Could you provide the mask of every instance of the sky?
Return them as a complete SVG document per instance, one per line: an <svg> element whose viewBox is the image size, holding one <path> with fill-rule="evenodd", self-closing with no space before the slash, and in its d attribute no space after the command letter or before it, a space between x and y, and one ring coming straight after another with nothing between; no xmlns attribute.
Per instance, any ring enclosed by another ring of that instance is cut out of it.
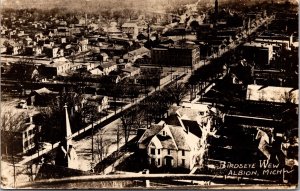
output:
<svg viewBox="0 0 300 191"><path fill-rule="evenodd" d="M114 3L118 6L118 2L122 2L122 4L126 3L136 5L143 6L144 4L146 8L149 3L159 4L157 3L162 2L173 1L171 0L0 0L1 4L1 7L6 7L13 8L11 7L22 8L43 8L64 7L79 7L87 3L87 4L100 6L102 5ZM290 2L299 4L299 0L289 0ZM274 0L274 2L281 1L286 1L284 0ZM228 1L226 0L219 0L220 2L224 1ZM206 0L201 0L204 1L208 1ZM252 0L247 0L250 1L254 1ZM235 0L238 1L240 0Z"/></svg>

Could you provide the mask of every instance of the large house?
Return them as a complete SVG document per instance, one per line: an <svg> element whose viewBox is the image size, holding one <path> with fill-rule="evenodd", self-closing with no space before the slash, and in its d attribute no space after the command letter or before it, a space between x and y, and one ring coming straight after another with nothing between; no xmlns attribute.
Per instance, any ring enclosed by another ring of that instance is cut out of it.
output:
<svg viewBox="0 0 300 191"><path fill-rule="evenodd" d="M40 131L40 127L33 123L33 118L31 115L29 118L29 122L26 122L26 119L28 119L28 115L24 116L24 120L16 121L18 122L13 125L14 126L6 125L4 129L1 129L1 147L2 153L9 154L13 153L14 154L22 154L27 152L35 147L35 144L37 139L36 134ZM3 118L10 118L12 121L16 116L10 113L3 113L4 116L3 116L2 120L6 120Z"/></svg>
<svg viewBox="0 0 300 191"><path fill-rule="evenodd" d="M190 132L188 128L187 129L183 126L167 125L163 120L160 123L152 126L146 130L138 142L139 149L144 153L146 153L147 159L148 164L152 167L158 168L162 167L170 169L173 168L177 168L192 169L198 161L199 147L199 137Z"/></svg>

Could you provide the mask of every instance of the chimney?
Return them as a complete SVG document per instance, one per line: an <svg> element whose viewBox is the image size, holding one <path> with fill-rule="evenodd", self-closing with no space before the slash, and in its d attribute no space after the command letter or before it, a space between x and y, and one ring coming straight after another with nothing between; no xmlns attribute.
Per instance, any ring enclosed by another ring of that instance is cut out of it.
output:
<svg viewBox="0 0 300 191"><path fill-rule="evenodd" d="M148 36L148 41L150 41L150 25L148 23L148 30L147 28Z"/></svg>
<svg viewBox="0 0 300 191"><path fill-rule="evenodd" d="M189 126L186 126L186 131L188 135L189 133Z"/></svg>

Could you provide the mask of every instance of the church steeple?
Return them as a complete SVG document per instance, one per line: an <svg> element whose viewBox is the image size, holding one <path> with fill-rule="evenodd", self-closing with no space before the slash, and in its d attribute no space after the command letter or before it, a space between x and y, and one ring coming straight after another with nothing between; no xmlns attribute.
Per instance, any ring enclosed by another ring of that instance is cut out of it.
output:
<svg viewBox="0 0 300 191"><path fill-rule="evenodd" d="M72 139L71 134L72 136L71 126L69 116L68 109L67 105L64 106L65 110L65 120L62 127L65 131L65 137L63 137L61 141L58 149L56 155L55 164L59 166L63 166L69 168L77 169L78 168L77 155L75 150L72 145Z"/></svg>
<svg viewBox="0 0 300 191"><path fill-rule="evenodd" d="M71 140L72 142L71 138L71 134L72 135L70 122L69 118L68 109L67 105L64 106L65 110L65 118L66 122L65 120L66 130L65 128L66 132L66 138L65 136L67 144L67 149L71 143L72 145Z"/></svg>

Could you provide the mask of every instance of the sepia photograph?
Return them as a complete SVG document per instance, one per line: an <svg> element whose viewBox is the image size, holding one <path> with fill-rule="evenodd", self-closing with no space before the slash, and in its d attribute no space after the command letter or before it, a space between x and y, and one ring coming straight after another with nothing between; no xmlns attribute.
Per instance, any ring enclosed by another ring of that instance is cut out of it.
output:
<svg viewBox="0 0 300 191"><path fill-rule="evenodd" d="M298 128L299 98L298 79L299 15L299 0L47 0L0 0L0 7L1 119L1 189L94 189L173 189L183 190L200 189L298 189L298 156L299 136Z"/></svg>

